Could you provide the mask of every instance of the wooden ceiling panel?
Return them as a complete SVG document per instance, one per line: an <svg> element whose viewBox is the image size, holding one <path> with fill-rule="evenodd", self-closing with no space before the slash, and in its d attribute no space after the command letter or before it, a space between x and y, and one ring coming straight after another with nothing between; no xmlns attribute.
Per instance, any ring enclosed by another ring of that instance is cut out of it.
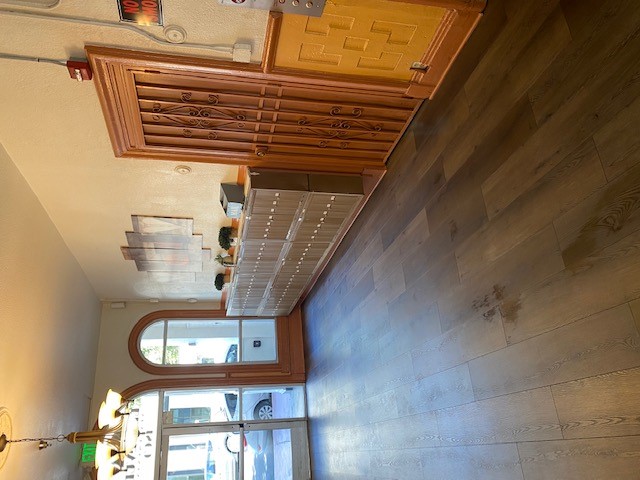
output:
<svg viewBox="0 0 640 480"><path fill-rule="evenodd" d="M401 6L396 2L388 0L369 0L365 2L355 2L351 0L334 0L326 4L322 17L306 17L299 15L285 15L283 19L274 66L279 67L350 75L367 76L409 81L413 77L412 63L421 61L424 53L432 41L448 10L444 8L425 5L411 4Z"/></svg>
<svg viewBox="0 0 640 480"><path fill-rule="evenodd" d="M120 156L193 160L299 170L361 172L368 168L384 168L386 158L422 101L402 96L401 92L392 92L339 82L316 81L311 84L298 77L275 81L250 65L232 73L220 68L219 62L205 61L189 65L175 64L176 58L93 47L88 49L96 74L97 84L116 154Z"/></svg>
<svg viewBox="0 0 640 480"><path fill-rule="evenodd" d="M323 172L361 173L373 169L384 170L386 160L424 98L433 94L461 47L481 16L483 0L407 0L408 5L388 0L376 0L369 5L340 0L326 18L307 20L272 14L266 40L267 48L261 65L120 50L101 47L86 47L116 156L142 158L199 161L265 168ZM327 46L332 42L354 57L339 68L331 68L328 64L300 61L300 51L316 37ZM289 41L301 24L312 39L302 38L296 43ZM353 18L352 29L338 28L336 16ZM381 64L386 54L401 55L393 68ZM410 71L407 66L418 59L424 66L424 70ZM421 14L430 20L416 23ZM296 57L293 63L282 60Z"/></svg>

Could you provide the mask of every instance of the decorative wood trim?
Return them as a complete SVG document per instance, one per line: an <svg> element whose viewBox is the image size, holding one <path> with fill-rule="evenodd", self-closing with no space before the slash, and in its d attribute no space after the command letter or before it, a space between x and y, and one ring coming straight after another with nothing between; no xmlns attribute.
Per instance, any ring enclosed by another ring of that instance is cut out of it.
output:
<svg viewBox="0 0 640 480"><path fill-rule="evenodd" d="M407 3L449 9L443 20L421 62L430 67L427 73L416 72L410 82L395 80L386 80L374 77L315 73L307 71L273 66L279 37L282 19L281 14L277 19L270 17L265 43L265 54L263 58L263 71L290 76L299 76L320 79L334 79L354 83L365 83L371 85L382 85L395 86L409 97L422 99L431 98L443 80L451 65L464 45L480 19L482 13L486 8L487 0L391 0L400 3Z"/></svg>
<svg viewBox="0 0 640 480"><path fill-rule="evenodd" d="M447 73L483 15L474 10L463 11L457 10L451 10L444 18L429 48L421 62L429 67L426 73L417 73L412 80L411 85L407 90L407 95L417 98L432 98L442 83Z"/></svg>
<svg viewBox="0 0 640 480"><path fill-rule="evenodd" d="M291 375L256 377L244 377L224 378L207 377L154 379L138 383L124 390L121 394L123 398L128 399L148 391L163 389L171 389L209 387L240 386L263 385L274 385L303 384L306 380L305 376L300 374L289 374Z"/></svg>
<svg viewBox="0 0 640 480"><path fill-rule="evenodd" d="M146 159L181 160L274 169L340 173L361 173L366 170L384 168L389 152L419 106L418 102L433 95L478 21L486 4L486 0L402 0L406 2L443 8L448 10L421 61L430 68L425 72L415 72L410 81L328 73L276 67L275 62L283 16L278 12L270 14L261 64L244 64L221 60L115 49L107 47L87 46L86 50L96 77L96 86L116 156ZM349 141L339 141L341 137L334 135L333 119L383 128L375 139L350 124ZM340 108L359 113L355 116L342 114L328 119L329 112ZM206 92L214 92L215 103L208 105Z"/></svg>
<svg viewBox="0 0 640 480"><path fill-rule="evenodd" d="M135 365L142 371L156 375L213 375L222 384L231 384L237 378L241 377L248 381L256 383L265 382L269 377L276 376L281 382L283 377L294 376L298 382L305 374L304 365L296 364L293 370L290 359L293 357L297 359L300 355L304 357L302 336L296 324L302 321L294 312L288 317L276 317L277 350L278 358L277 363L265 364L243 364L233 365L229 364L177 366L164 366L151 364L142 355L139 349L139 338L146 327L155 322L162 319L194 319L227 318L226 312L222 310L160 310L148 314L141 318L131 330L128 341L128 347L130 356ZM249 319L257 317L242 317L242 321ZM289 331L292 326L294 331Z"/></svg>
<svg viewBox="0 0 640 480"><path fill-rule="evenodd" d="M96 85L116 155L136 158L198 161L276 169L291 169L317 172L360 173L366 169L383 167L390 148L417 108L419 101L402 95L407 85L376 82L315 75L263 73L256 65L234 64L235 70L231 72L229 62L127 51L101 47L87 47L88 55L97 72ZM215 90L215 96L213 103L207 103L206 94Z"/></svg>
<svg viewBox="0 0 640 480"><path fill-rule="evenodd" d="M287 78L297 77L304 81L312 81L319 82L326 85L327 84L348 85L354 86L361 85L366 88L379 89L388 93L403 94L410 82L398 80L392 80L375 77L366 76L316 72L282 67L273 66L270 73L275 76Z"/></svg>
<svg viewBox="0 0 640 480"><path fill-rule="evenodd" d="M115 64L125 66L134 66L150 70L181 71L209 76L216 76L220 77L231 76L241 79L276 81L286 86L314 85L328 87L335 87L348 91L359 92L368 91L373 86L379 93L396 94L401 93L406 82L396 82L388 80L366 81L357 81L360 77L307 73L306 71L294 70L295 75L286 75L270 73L263 73L261 65L238 63L214 59L167 54L161 54L135 50L126 50L117 48L88 45L85 49L93 67L99 64ZM105 68L99 70L104 74Z"/></svg>
<svg viewBox="0 0 640 480"><path fill-rule="evenodd" d="M455 10L462 12L473 12L482 13L486 8L487 0L391 0L397 2L424 5L428 6L445 8Z"/></svg>
<svg viewBox="0 0 640 480"><path fill-rule="evenodd" d="M281 29L283 13L279 12L270 12L268 22L262 61L262 69L264 73L271 73L274 65L278 42Z"/></svg>
<svg viewBox="0 0 640 480"><path fill-rule="evenodd" d="M245 166L238 167L238 169L236 183L239 185L244 185L246 175L248 170L246 166ZM233 219L236 220L237 222L237 219ZM236 227L237 229L237 224Z"/></svg>
<svg viewBox="0 0 640 480"><path fill-rule="evenodd" d="M298 305L291 313L288 317L289 335L291 341L291 345L297 345L304 346L304 340L302 310ZM304 348L290 348L290 368L292 372L306 372L306 366L305 361Z"/></svg>

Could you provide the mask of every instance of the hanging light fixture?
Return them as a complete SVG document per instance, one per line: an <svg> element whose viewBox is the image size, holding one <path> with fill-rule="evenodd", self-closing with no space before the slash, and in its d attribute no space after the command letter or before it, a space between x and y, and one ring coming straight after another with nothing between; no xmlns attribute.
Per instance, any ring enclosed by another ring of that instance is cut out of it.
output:
<svg viewBox="0 0 640 480"><path fill-rule="evenodd" d="M0 437L0 452L3 452L11 443L19 443L38 442L38 448L41 450L50 446L53 440L60 442L66 440L71 443L96 443L95 467L98 473L97 480L105 480L113 477L122 467L125 456L134 450L138 437L138 424L137 411L132 408L131 402L122 399L121 395L110 389L105 399L102 403L98 415L98 429L84 432L72 432L67 435L62 434L55 437L9 439L3 431Z"/></svg>

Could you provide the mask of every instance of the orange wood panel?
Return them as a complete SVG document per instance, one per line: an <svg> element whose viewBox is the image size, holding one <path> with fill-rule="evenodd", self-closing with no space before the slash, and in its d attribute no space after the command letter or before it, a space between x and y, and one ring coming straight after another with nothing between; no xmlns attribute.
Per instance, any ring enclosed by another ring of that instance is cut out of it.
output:
<svg viewBox="0 0 640 480"><path fill-rule="evenodd" d="M134 52L98 47L88 47L87 51L95 71L98 91L116 155L139 158L177 159L261 167L312 171L360 173L366 169L383 168L388 154L422 101L403 96L402 89L382 84L264 73L255 65L234 65L234 71L227 62Z"/></svg>

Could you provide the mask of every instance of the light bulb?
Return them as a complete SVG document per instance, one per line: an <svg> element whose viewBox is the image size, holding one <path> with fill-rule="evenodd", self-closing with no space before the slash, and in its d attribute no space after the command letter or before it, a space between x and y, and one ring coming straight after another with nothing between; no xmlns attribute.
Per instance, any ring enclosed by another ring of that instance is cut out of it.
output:
<svg viewBox="0 0 640 480"><path fill-rule="evenodd" d="M114 450L113 446L101 441L97 441L96 447L95 462L95 468L98 469L105 468L109 466L109 464L113 464L113 456Z"/></svg>
<svg viewBox="0 0 640 480"><path fill-rule="evenodd" d="M118 423L119 419L116 415L116 411L117 407L115 408L111 406L106 404L106 402L102 402L98 414L98 427L101 428L108 426L109 427L115 427Z"/></svg>
<svg viewBox="0 0 640 480"><path fill-rule="evenodd" d="M119 408L121 406L122 402L122 396L118 393L114 391L110 388L109 390L106 397L106 404L115 409Z"/></svg>

